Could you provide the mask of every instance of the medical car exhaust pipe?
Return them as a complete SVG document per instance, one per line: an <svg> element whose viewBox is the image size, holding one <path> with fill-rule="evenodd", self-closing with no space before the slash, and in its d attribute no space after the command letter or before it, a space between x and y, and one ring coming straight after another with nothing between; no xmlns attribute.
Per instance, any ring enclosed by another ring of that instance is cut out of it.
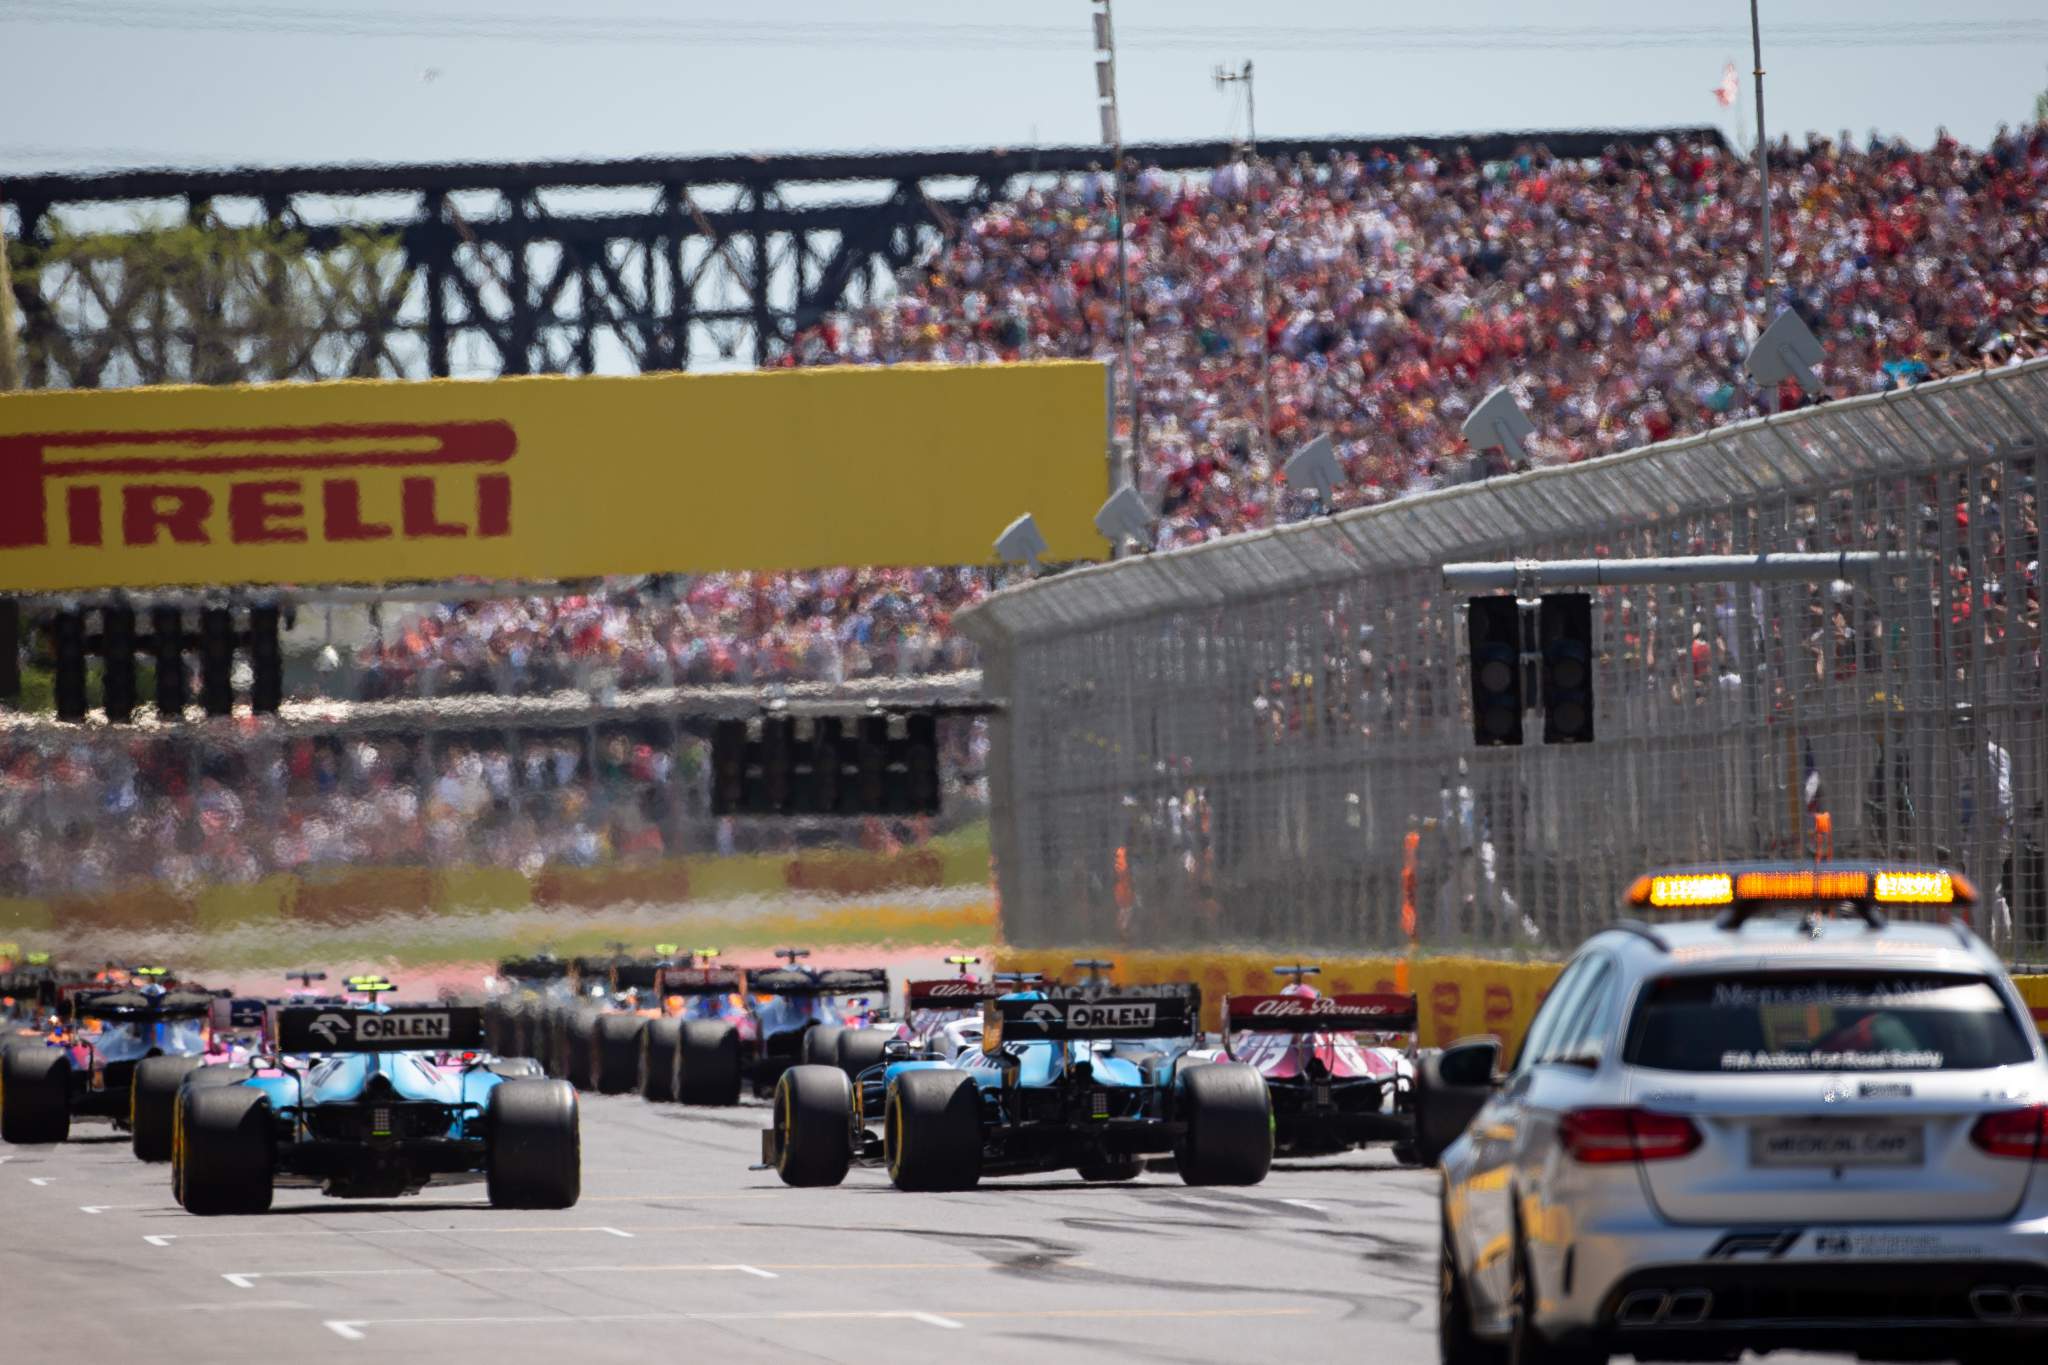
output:
<svg viewBox="0 0 2048 1365"><path fill-rule="evenodd" d="M1670 1295L1660 1290L1641 1290L1628 1295L1622 1302L1617 1312L1617 1324L1623 1327L1646 1327L1655 1325L1663 1320L1671 1299Z"/></svg>
<svg viewBox="0 0 2048 1365"><path fill-rule="evenodd" d="M2025 1285L2013 1292L2017 1316L2026 1321L2048 1321L2048 1286L2036 1285Z"/></svg>
<svg viewBox="0 0 2048 1365"><path fill-rule="evenodd" d="M1985 1287L1970 1291L1970 1304L1979 1319L1985 1321L2008 1322L2017 1318L2019 1310L2013 1293L2004 1287Z"/></svg>
<svg viewBox="0 0 2048 1365"><path fill-rule="evenodd" d="M1666 1306L1663 1320L1666 1325L1683 1326L1696 1325L1704 1321L1711 1311L1713 1300L1711 1292L1701 1287L1679 1291L1671 1295Z"/></svg>

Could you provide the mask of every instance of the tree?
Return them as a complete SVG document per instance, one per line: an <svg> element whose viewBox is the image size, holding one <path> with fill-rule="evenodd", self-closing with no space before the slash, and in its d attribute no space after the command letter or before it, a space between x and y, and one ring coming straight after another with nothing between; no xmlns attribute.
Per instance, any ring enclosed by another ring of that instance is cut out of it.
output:
<svg viewBox="0 0 2048 1365"><path fill-rule="evenodd" d="M366 377L402 369L389 349L413 275L396 240L344 232L316 251L302 232L273 225L243 227L191 221L175 225L141 224L127 232L75 232L58 223L41 242L14 242L11 253L18 279L36 284L24 292L23 344L28 382L37 387L94 387L170 383L208 384L341 376Z"/></svg>

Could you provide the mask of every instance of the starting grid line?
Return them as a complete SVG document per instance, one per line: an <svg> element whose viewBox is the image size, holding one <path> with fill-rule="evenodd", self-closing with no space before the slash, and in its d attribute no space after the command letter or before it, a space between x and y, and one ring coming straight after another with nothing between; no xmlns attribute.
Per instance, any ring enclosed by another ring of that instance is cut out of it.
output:
<svg viewBox="0 0 2048 1365"><path fill-rule="evenodd" d="M505 1316L459 1316L324 1320L323 1325L344 1340L361 1341L366 1338L365 1328L498 1325L517 1326L739 1321L768 1322L843 1321L913 1321L939 1329L959 1330L969 1321L1022 1320L1108 1320L1262 1318L1303 1317L1318 1311L1307 1307L1282 1308L965 1310L950 1310L944 1314L918 1310L830 1310L758 1312L681 1312L593 1315Z"/></svg>
<svg viewBox="0 0 2048 1365"><path fill-rule="evenodd" d="M372 1237L414 1235L460 1237L483 1235L598 1233L633 1240L639 1233L610 1225L564 1227L534 1226L525 1227L429 1228L295 1229L285 1228L269 1231L143 1235L145 1244L168 1249L173 1242L205 1240L288 1239L307 1237ZM723 1224L702 1224L671 1228L643 1229L639 1232L667 1232L729 1230L739 1225Z"/></svg>
<svg viewBox="0 0 2048 1365"><path fill-rule="evenodd" d="M694 1272L737 1272L764 1279L778 1279L783 1272L829 1272L984 1271L1002 1268L992 1263L977 1265L943 1261L933 1262L749 1263L682 1263L533 1266L512 1265L464 1267L407 1266L352 1269L301 1269L264 1272L224 1272L221 1278L237 1288L252 1289L256 1280L287 1278L374 1278L428 1274L454 1277L517 1274L565 1275ZM1058 1257L1052 1264L1075 1268L1090 1268L1087 1261Z"/></svg>

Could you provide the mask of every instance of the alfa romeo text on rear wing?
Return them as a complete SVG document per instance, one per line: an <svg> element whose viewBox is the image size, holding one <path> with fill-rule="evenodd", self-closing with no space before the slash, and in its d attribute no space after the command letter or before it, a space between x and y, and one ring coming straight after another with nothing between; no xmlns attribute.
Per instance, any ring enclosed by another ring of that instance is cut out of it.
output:
<svg viewBox="0 0 2048 1365"><path fill-rule="evenodd" d="M1224 1002L1225 1027L1229 1032L1308 1033L1341 1033L1356 1032L1411 1033L1419 1026L1416 996L1400 994L1347 994L1316 997L1281 995L1226 996Z"/></svg>

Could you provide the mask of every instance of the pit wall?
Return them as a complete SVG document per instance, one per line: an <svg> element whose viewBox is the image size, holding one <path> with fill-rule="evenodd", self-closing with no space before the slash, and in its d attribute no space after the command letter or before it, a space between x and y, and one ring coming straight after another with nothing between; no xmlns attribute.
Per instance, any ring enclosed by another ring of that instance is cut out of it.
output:
<svg viewBox="0 0 2048 1365"><path fill-rule="evenodd" d="M1323 969L1312 983L1324 993L1413 991L1419 1003L1419 1045L1438 1048L1462 1038L1485 1034L1499 1035L1509 1056L1514 1054L1535 1011L1563 967L1557 963L1511 963L1464 956L1338 957L1317 955L1307 959ZM1123 986L1192 981L1202 987L1205 1028L1218 1029L1223 995L1269 993L1289 984L1269 970L1283 956L1268 952L1107 952L1099 949L1043 950L1003 949L998 966L1005 971L1037 971L1066 981L1075 978L1074 961L1091 957L1114 962L1113 979ZM2015 977L2038 1025L2048 1030L2048 976Z"/></svg>

